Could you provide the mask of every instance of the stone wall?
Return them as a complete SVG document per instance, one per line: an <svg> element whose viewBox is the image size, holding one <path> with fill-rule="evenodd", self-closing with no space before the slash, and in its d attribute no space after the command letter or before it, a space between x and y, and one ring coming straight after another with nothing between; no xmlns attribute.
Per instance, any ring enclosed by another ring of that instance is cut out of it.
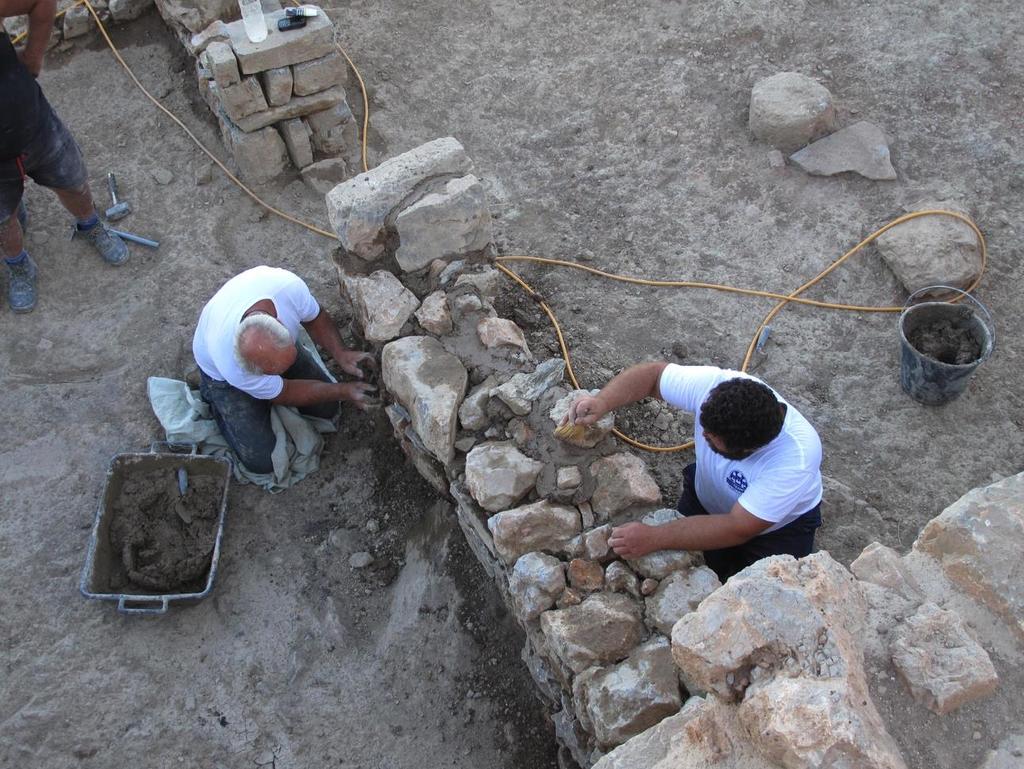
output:
<svg viewBox="0 0 1024 769"><path fill-rule="evenodd" d="M179 34L191 54L195 56L199 91L220 125L222 138L245 181L262 183L281 175L289 166L302 170L314 181L326 176L334 183L349 177L358 159L358 128L347 102L345 87L348 76L346 62L335 46L333 24L325 12L308 18L306 27L285 32L277 30L277 23L285 14L277 0L263 0L269 36L262 42L253 44L246 35L242 21L214 20L194 35L189 32L200 23L194 18L202 8L167 2L157 4L165 19ZM236 3L231 13L238 15Z"/></svg>
<svg viewBox="0 0 1024 769"><path fill-rule="evenodd" d="M1014 556L1024 542L1021 481L954 506L927 527L909 557L874 544L847 570L823 551L798 561L788 556L762 560L722 586L697 554L664 551L632 561L618 559L607 543L611 525L639 518L655 526L675 519L644 461L615 441L613 415L569 440L555 437L554 430L577 392L565 384L561 359L537 360L517 324L497 314L494 300L508 284L486 260L492 248L486 201L462 145L449 137L419 147L333 189L327 196L328 215L341 243L336 258L342 294L352 305L357 329L382 355L381 381L394 434L415 467L438 491L454 500L458 522L474 552L526 634L523 658L553 715L563 765L617 769L704 767L848 767L852 769L904 769L904 761L872 699L865 670L865 656L894 666L911 698L939 715L993 693L999 680L985 649L966 627L955 605L933 585L952 583L1019 631L1022 606ZM990 529L1001 538L990 562L980 532Z"/></svg>

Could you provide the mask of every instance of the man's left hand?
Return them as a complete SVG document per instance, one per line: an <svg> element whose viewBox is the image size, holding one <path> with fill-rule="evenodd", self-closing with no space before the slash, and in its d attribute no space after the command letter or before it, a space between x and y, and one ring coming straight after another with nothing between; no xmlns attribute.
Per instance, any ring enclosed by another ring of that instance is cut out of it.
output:
<svg viewBox="0 0 1024 769"><path fill-rule="evenodd" d="M634 559L663 548L659 543L656 528L642 523L633 522L613 528L608 541L616 554L625 558Z"/></svg>
<svg viewBox="0 0 1024 769"><path fill-rule="evenodd" d="M336 360L344 372L360 379L364 378L364 372L360 366L365 365L367 371L374 371L377 367L376 361L370 353L355 351L345 351L334 356Z"/></svg>

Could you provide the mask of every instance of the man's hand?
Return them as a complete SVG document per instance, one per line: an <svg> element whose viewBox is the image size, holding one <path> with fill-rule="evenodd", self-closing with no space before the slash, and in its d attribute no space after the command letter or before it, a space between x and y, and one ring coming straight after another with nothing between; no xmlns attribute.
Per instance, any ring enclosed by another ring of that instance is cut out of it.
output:
<svg viewBox="0 0 1024 769"><path fill-rule="evenodd" d="M609 539L609 544L619 556L633 560L665 547L659 542L659 537L656 531L658 527L653 527L641 523L633 522L612 529Z"/></svg>
<svg viewBox="0 0 1024 769"><path fill-rule="evenodd" d="M339 384L338 386L340 394L339 400L348 401L356 408L360 410L365 411L376 403L376 399L369 394L377 390L375 386L362 382L350 382Z"/></svg>
<svg viewBox="0 0 1024 769"><path fill-rule="evenodd" d="M368 371L375 371L377 367L375 358L369 353L350 350L346 350L333 356L345 373L361 379L364 377L364 372L359 366L364 365Z"/></svg>
<svg viewBox="0 0 1024 769"><path fill-rule="evenodd" d="M586 395L579 398L571 404L568 411L561 424L583 425L588 426L594 424L610 410L599 395L595 396Z"/></svg>

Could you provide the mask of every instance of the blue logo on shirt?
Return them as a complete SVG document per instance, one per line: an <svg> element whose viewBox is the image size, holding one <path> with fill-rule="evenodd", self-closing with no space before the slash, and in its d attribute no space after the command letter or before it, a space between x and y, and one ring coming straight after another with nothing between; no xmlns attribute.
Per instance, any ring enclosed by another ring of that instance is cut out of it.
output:
<svg viewBox="0 0 1024 769"><path fill-rule="evenodd" d="M732 488L742 494L748 488L748 481L740 470L734 470L729 475L727 479L727 484Z"/></svg>

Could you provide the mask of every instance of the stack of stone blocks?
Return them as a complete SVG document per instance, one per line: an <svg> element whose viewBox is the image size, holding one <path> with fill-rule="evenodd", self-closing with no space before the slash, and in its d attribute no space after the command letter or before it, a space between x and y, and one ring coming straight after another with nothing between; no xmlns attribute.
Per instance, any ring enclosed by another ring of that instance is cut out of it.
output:
<svg viewBox="0 0 1024 769"><path fill-rule="evenodd" d="M346 63L334 44L332 22L323 11L308 19L305 28L281 32L276 23L286 15L282 9L265 13L269 30L266 40L254 44L247 38L242 20L217 25L196 47L200 93L219 121L223 139L233 156L244 179L263 183L281 174L289 163L301 170L313 164L316 155L333 157L354 150L358 131L344 91L347 75Z"/></svg>
<svg viewBox="0 0 1024 769"><path fill-rule="evenodd" d="M876 544L866 549L850 572L822 551L799 561L785 555L761 561L722 585L697 553L664 550L631 561L618 558L608 543L611 526L634 519L658 526L677 519L643 460L617 443L612 414L569 441L552 435L578 391L566 385L562 359L537 360L521 328L495 310L509 282L487 262L492 232L484 192L460 143L449 137L418 147L334 188L327 196L328 215L341 243L336 259L342 294L351 304L357 330L382 353L381 378L395 435L417 471L452 502L469 545L527 635L523 658L553 715L563 768L637 769L655 766L845 766L872 769L906 769L902 758L870 696L864 662L866 653L896 668L914 699L940 715L993 692L999 680L984 648L966 631L951 602L922 590L899 555ZM932 522L914 551L960 554L971 536L963 510L944 525ZM1011 514L1002 513L999 531L1024 530L1020 501ZM1020 625L1024 600L1018 596L1007 621Z"/></svg>

